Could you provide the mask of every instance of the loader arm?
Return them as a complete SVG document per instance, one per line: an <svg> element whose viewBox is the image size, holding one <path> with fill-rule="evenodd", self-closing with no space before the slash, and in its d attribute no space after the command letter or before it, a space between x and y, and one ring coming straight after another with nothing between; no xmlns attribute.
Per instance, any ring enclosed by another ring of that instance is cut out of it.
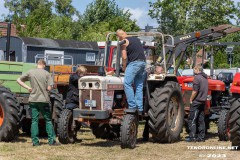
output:
<svg viewBox="0 0 240 160"><path fill-rule="evenodd" d="M194 43L200 43L213 41L219 39L228 34L234 33L240 31L240 27L235 27L231 25L227 24L223 25L221 25L207 29L179 36L174 37L174 43L176 47L175 48L167 47L165 49L166 54L168 54L168 58L166 62L167 66L167 70L173 63L173 57L171 56L175 55L175 58L178 58L180 55L180 60L179 60L177 65L175 66L179 66L182 61L183 57L188 46L192 45ZM170 38L168 41L167 39L167 44L170 44L171 42ZM162 51L160 55L162 58ZM178 68L179 67L176 67L176 71Z"/></svg>

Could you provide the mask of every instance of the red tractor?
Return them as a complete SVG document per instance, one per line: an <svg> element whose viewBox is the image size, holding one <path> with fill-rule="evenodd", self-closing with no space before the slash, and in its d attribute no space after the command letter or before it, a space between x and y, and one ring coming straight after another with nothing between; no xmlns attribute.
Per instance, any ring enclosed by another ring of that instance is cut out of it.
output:
<svg viewBox="0 0 240 160"><path fill-rule="evenodd" d="M236 73L235 77L234 77L232 85L230 90L232 94L232 98L230 101L231 107L230 105L229 118L230 136L230 139L232 143L232 146L237 146L239 151L240 147L240 73Z"/></svg>
<svg viewBox="0 0 240 160"><path fill-rule="evenodd" d="M227 141L229 138L229 126L228 122L229 118L230 102L231 95L230 91L230 87L233 80L233 77L235 73L233 70L228 70L222 71L218 74L217 79L217 80L213 78L213 66L214 62L213 53L213 49L210 55L212 57L210 62L211 66L210 75L208 81L209 84L208 89L209 87L208 98L206 103L205 114L205 120L207 129L209 129L209 125L210 121L215 121L218 125L218 136L220 141ZM183 96L185 108L185 121L186 123L188 118L189 112L189 105L190 107L189 101L191 94L192 90L193 78L188 78L190 79L185 79L182 86ZM204 46L208 45L212 47L216 46L239 45L240 43L238 42L210 42L208 43L195 43L195 47L196 45L201 46L203 46L203 56L204 54ZM238 31L240 29L239 28L234 30L234 32ZM204 60L202 55L202 63Z"/></svg>

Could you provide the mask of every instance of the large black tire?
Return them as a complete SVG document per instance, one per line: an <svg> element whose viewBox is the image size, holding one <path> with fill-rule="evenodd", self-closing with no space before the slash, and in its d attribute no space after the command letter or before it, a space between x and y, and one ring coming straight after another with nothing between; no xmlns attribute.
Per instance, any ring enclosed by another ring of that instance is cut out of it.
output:
<svg viewBox="0 0 240 160"><path fill-rule="evenodd" d="M60 143L64 144L75 143L75 142L77 139L77 131L76 129L72 129L73 119L73 115L71 110L65 109L64 109L61 114L59 119L58 128L58 138Z"/></svg>
<svg viewBox="0 0 240 160"><path fill-rule="evenodd" d="M137 139L138 125L138 121L136 115L135 115L128 114L124 115L121 125L120 133L121 147L122 149L126 148L130 148L131 149L135 148Z"/></svg>
<svg viewBox="0 0 240 160"><path fill-rule="evenodd" d="M16 97L10 90L2 86L0 86L0 141L3 141L7 142L11 141L15 138L19 131L19 123L20 121L18 103Z"/></svg>
<svg viewBox="0 0 240 160"><path fill-rule="evenodd" d="M220 111L220 116L218 120L218 136L220 141L228 141L229 139L229 124L228 126L229 111L224 109Z"/></svg>
<svg viewBox="0 0 240 160"><path fill-rule="evenodd" d="M51 96L51 102L53 103L52 108L52 112L53 124L55 132L56 133L57 133L57 129L58 121L60 117L60 115L64 108L64 103L62 97L58 94L54 92L51 92L50 98Z"/></svg>
<svg viewBox="0 0 240 160"><path fill-rule="evenodd" d="M150 133L152 133L154 141L157 142L166 143L170 143L178 141L180 138L180 134L182 130L184 118L184 109L181 91L179 84L175 82L169 81L164 85L160 87L155 89L155 91L151 93L151 98L149 102L150 109L149 109L148 113L149 117L149 121Z"/></svg>
<svg viewBox="0 0 240 160"><path fill-rule="evenodd" d="M230 135L230 139L232 143L232 146L238 146L238 150L240 147L240 97L235 97L230 101L231 105L229 113L229 119Z"/></svg>

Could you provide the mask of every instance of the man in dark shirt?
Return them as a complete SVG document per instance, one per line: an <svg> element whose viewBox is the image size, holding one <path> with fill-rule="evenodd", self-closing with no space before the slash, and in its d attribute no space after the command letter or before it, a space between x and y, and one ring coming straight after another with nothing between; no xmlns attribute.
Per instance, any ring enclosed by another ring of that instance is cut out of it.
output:
<svg viewBox="0 0 240 160"><path fill-rule="evenodd" d="M76 108L79 104L79 96L78 81L80 78L86 75L87 71L86 67L82 66L79 66L76 71L76 73L72 74L69 79L69 87L66 99L66 108L71 109L72 109Z"/></svg>
<svg viewBox="0 0 240 160"><path fill-rule="evenodd" d="M208 84L207 75L203 72L201 71L203 70L201 66L195 66L194 68L194 72L195 76L193 82L193 89L192 94L190 98L190 113L188 123L189 129L190 131L189 136L186 140L187 142L196 141L194 142L199 141L199 142L204 141L205 135L205 130L204 111L205 105L207 98L208 88ZM198 134L196 135L197 130L197 126L195 125L198 125Z"/></svg>
<svg viewBox="0 0 240 160"><path fill-rule="evenodd" d="M126 42L127 43L123 44L121 49L122 51L122 70L125 71L124 82L124 88L127 99L129 109L137 109L141 114L143 111L143 92L144 72L146 64L145 61L146 61L144 53L143 47L140 40L136 37L131 37L127 35L127 33L120 29L118 30L117 31L117 35L120 41L121 40L125 40ZM134 91L132 85L133 83L136 89L135 95L134 96ZM128 61L128 66L127 64Z"/></svg>

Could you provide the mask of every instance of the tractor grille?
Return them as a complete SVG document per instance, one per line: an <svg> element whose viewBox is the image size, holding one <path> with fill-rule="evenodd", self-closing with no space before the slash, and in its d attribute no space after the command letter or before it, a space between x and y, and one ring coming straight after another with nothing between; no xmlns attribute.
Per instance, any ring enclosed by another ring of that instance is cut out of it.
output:
<svg viewBox="0 0 240 160"><path fill-rule="evenodd" d="M92 107L92 110L101 110L101 90L91 90L93 91L87 90L82 90L81 100L80 100L82 104L82 109L89 110L90 110L90 107L88 106L86 106L86 100L91 100L96 101L96 107ZM92 94L92 96L91 96L90 94ZM92 99L90 98L92 97Z"/></svg>

